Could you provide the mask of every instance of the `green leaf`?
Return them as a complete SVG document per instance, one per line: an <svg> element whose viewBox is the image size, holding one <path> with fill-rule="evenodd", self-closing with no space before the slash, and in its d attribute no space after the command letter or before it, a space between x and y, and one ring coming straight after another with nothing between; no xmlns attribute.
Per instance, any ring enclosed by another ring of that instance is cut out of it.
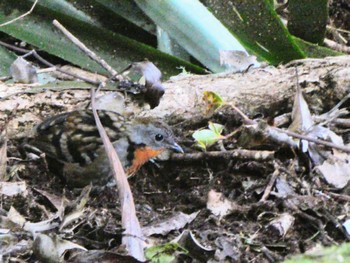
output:
<svg viewBox="0 0 350 263"><path fill-rule="evenodd" d="M204 0L204 2L212 11L219 20L229 29L231 33L235 35L246 48L253 52L261 59L266 60L272 64L276 65L280 63L285 63L292 60L304 58L305 54L293 39L287 29L283 24L274 10L273 6L269 0L243 0L233 1L211 0Z"/></svg>
<svg viewBox="0 0 350 263"><path fill-rule="evenodd" d="M156 24L169 33L171 37L177 41L183 48L203 64L211 70L215 72L220 72L225 70L225 66L221 66L219 52L225 50L232 50L245 52L245 49L225 27L198 0L166 0L168 1L160 0L149 1L145 0L134 0L138 5Z"/></svg>
<svg viewBox="0 0 350 263"><path fill-rule="evenodd" d="M17 58L17 56L13 53L9 51L5 48L1 46L0 47L0 55L1 59L0 68L0 76L8 76L9 74L9 69L11 65Z"/></svg>
<svg viewBox="0 0 350 263"><path fill-rule="evenodd" d="M164 76L167 77L180 73L177 67L184 66L187 70L198 73L203 72L201 68L158 51L151 47L105 29L97 23L92 24L87 16L82 16L80 11L74 10L74 8L68 9L67 13L60 13L60 2L43 0L38 2L40 4L34 13L7 26L0 27L0 30L14 37L22 40L63 59L81 67L104 74L107 73L98 64L90 59L52 26L52 19L58 19L65 26L85 44L106 61L119 72L131 63L137 61L141 61L146 58L155 63L161 70ZM18 10L19 7L23 7L23 2L15 9L11 0L5 0L0 5L0 23L7 21L19 16L30 8Z"/></svg>
<svg viewBox="0 0 350 263"><path fill-rule="evenodd" d="M156 46L156 35L155 37L156 27L154 24L133 1L125 0L116 1L110 0L88 0L84 1L75 1L71 3L80 10L84 10L84 14L94 18L95 25L130 38L148 45Z"/></svg>
<svg viewBox="0 0 350 263"><path fill-rule="evenodd" d="M209 122L209 129L213 131L217 136L220 136L224 128L224 125L219 124L215 123Z"/></svg>
<svg viewBox="0 0 350 263"><path fill-rule="evenodd" d="M205 149L209 146L213 144L218 141L218 139L216 133L211 130L206 129L202 129L204 130L195 131L192 136L197 142L201 148Z"/></svg>
<svg viewBox="0 0 350 263"><path fill-rule="evenodd" d="M205 129L199 130L194 132L192 136L196 141L199 146L205 150L206 150L207 147L212 145L218 141L225 138L225 137L221 135L221 134L223 130L224 126L219 124L209 122L209 129Z"/></svg>
<svg viewBox="0 0 350 263"><path fill-rule="evenodd" d="M135 2L128 0L117 0L119 1L111 0L95 0L94 2L104 7L105 11L110 10L108 11L114 13L123 18L153 35L156 35L156 26L150 18L144 14L142 10L139 8ZM109 14L109 20L116 19L116 17ZM120 19L117 21L120 23ZM109 21L112 22L114 21Z"/></svg>
<svg viewBox="0 0 350 263"><path fill-rule="evenodd" d="M286 263L318 263L341 262L350 262L350 243L344 243L341 245L334 245L328 248L322 247L315 249L311 252L299 255L294 256L290 259L289 259L283 262Z"/></svg>
<svg viewBox="0 0 350 263"><path fill-rule="evenodd" d="M313 44L309 42L303 40L293 36L293 38L303 50L307 56L307 57L318 58L323 58L329 56L339 56L344 55L346 54L321 46L320 46L317 44Z"/></svg>
<svg viewBox="0 0 350 263"><path fill-rule="evenodd" d="M314 0L310 1L300 0L288 0L288 9L289 13L288 18L288 29L291 34L311 43L318 44L322 44L325 36L326 28L328 17L329 10L328 9L328 0Z"/></svg>
<svg viewBox="0 0 350 263"><path fill-rule="evenodd" d="M163 263L174 262L175 259L178 254L188 254L188 251L176 243L166 243L166 244L154 246L146 249L145 253L146 259L150 262L159 263L159 262Z"/></svg>

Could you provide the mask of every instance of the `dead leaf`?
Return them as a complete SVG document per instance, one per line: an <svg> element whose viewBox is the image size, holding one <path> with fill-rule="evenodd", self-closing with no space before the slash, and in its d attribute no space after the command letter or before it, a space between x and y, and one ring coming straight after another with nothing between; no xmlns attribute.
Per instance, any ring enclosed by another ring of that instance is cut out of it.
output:
<svg viewBox="0 0 350 263"><path fill-rule="evenodd" d="M279 195L282 197L286 197L292 195L296 194L295 193L294 189L291 187L285 177L286 176L280 176L278 177L277 177L275 186Z"/></svg>
<svg viewBox="0 0 350 263"><path fill-rule="evenodd" d="M207 207L212 213L220 218L221 218L231 213L233 206L233 202L224 197L225 196L221 193L217 192L214 190L210 190L208 194Z"/></svg>
<svg viewBox="0 0 350 263"><path fill-rule="evenodd" d="M12 196L19 194L20 194L23 196L27 196L28 192L27 190L27 186L25 181L20 181L22 182L0 182L0 193L1 195Z"/></svg>
<svg viewBox="0 0 350 263"><path fill-rule="evenodd" d="M299 133L302 133L306 131L311 128L314 124L308 105L303 96L298 82L297 84L297 88L294 100L293 108L292 113L292 122L288 129L288 130Z"/></svg>
<svg viewBox="0 0 350 263"><path fill-rule="evenodd" d="M206 109L205 113L206 115L210 115L212 114L220 107L225 103L221 96L216 93L212 91L204 91L203 96L203 100L206 105Z"/></svg>
<svg viewBox="0 0 350 263"><path fill-rule="evenodd" d="M288 213L283 213L272 221L270 222L269 227L275 230L279 235L280 236L285 236L288 231L292 226L294 224L295 218L295 217Z"/></svg>
<svg viewBox="0 0 350 263"><path fill-rule="evenodd" d="M350 234L350 219L348 219L342 224L348 234Z"/></svg>
<svg viewBox="0 0 350 263"><path fill-rule="evenodd" d="M218 237L215 241L215 245L219 248L217 252L215 254L219 262L226 262L229 258L232 259L227 262L239 262L241 257L242 252L241 251L242 246L241 241L240 242L241 238L239 235L232 235L228 236L222 236Z"/></svg>
<svg viewBox="0 0 350 263"><path fill-rule="evenodd" d="M89 197L92 187L91 183L90 185L84 187L79 197L73 202L67 206L64 210L64 214L61 225L60 226L60 230L61 230L71 223L77 219L81 218L85 211L85 206L89 199Z"/></svg>
<svg viewBox="0 0 350 263"><path fill-rule="evenodd" d="M324 177L328 184L332 185L338 189L342 189L343 188L347 185L350 180L350 163L340 160L327 160L323 162L323 164L316 167L320 174Z"/></svg>
<svg viewBox="0 0 350 263"><path fill-rule="evenodd" d="M152 62L148 61L144 61L142 62L135 62L131 65L131 69L135 70L142 74L145 80L145 85L146 89L144 92L145 101L150 104L151 109L152 109L159 105L160 100L163 95L164 95L165 91L165 89L160 80L162 75L161 72Z"/></svg>
<svg viewBox="0 0 350 263"><path fill-rule="evenodd" d="M8 256L12 255L16 255L25 254L27 250L31 248L32 242L30 241L24 240L18 241L17 237L15 237L15 235L10 236L12 237L7 236L6 238L6 242L1 242L0 252L1 256L5 258Z"/></svg>
<svg viewBox="0 0 350 263"><path fill-rule="evenodd" d="M313 162L314 165L318 165L322 164L326 159L332 158L333 151L330 149L322 146L315 143L309 142L302 140L302 148L303 152L308 152L310 157ZM343 139L328 128L323 127L320 125L315 125L306 135L312 138L325 140L326 141L330 141L335 144L340 146L344 146Z"/></svg>
<svg viewBox="0 0 350 263"><path fill-rule="evenodd" d="M55 195L43 190L38 189L34 188L33 190L34 190L43 196L59 211L61 209L63 201L62 203L62 200L63 198L60 196Z"/></svg>
<svg viewBox="0 0 350 263"><path fill-rule="evenodd" d="M196 238L192 231L186 230L181 233L181 235L176 238L172 241L177 243L188 251L190 256L195 259L199 260L199 262L207 262L210 258L214 257L215 249L208 248L200 244L200 243Z"/></svg>
<svg viewBox="0 0 350 263"><path fill-rule="evenodd" d="M26 222L26 220L15 208L11 206L11 207L8 213L7 214L8 219L9 219L14 223L20 226L21 227L23 227Z"/></svg>
<svg viewBox="0 0 350 263"><path fill-rule="evenodd" d="M76 249L87 251L88 250L81 246L70 241L64 240L57 236L58 235L49 236L45 234L40 234L36 236L33 245L33 249L35 256L43 262L61 262L63 258L64 254L67 250Z"/></svg>
<svg viewBox="0 0 350 263"><path fill-rule="evenodd" d="M59 225L59 223L57 221L58 216L53 216L53 217L47 220L37 222L33 223L28 221L24 224L23 229L29 232L34 236L38 233L46 231L57 228Z"/></svg>
<svg viewBox="0 0 350 263"><path fill-rule="evenodd" d="M171 217L156 223L148 225L148 226L142 228L144 236L150 236L156 234L165 235L172 231L177 230L179 230L183 228L188 224L192 222L196 217L198 215L199 211L188 215L184 213L180 212Z"/></svg>
<svg viewBox="0 0 350 263"><path fill-rule="evenodd" d="M15 83L16 82L28 84L38 82L38 78L36 69L35 68L32 64L28 62L22 57L18 57L12 64L10 67L10 73Z"/></svg>
<svg viewBox="0 0 350 263"><path fill-rule="evenodd" d="M125 98L118 92L112 92L105 95L99 96L101 97L96 98L96 108L99 110L106 110L115 112L123 115L125 111Z"/></svg>
<svg viewBox="0 0 350 263"><path fill-rule="evenodd" d="M6 130L6 126L0 133L0 181L5 181L5 180L7 173L7 141Z"/></svg>
<svg viewBox="0 0 350 263"><path fill-rule="evenodd" d="M257 61L255 56L249 56L246 52L242 51L232 50L221 50L219 51L220 59L220 64L227 67L228 70L234 72L241 72L246 70L252 65L256 65L260 64Z"/></svg>
<svg viewBox="0 0 350 263"><path fill-rule="evenodd" d="M95 99L95 90L91 89L91 104L96 124L104 146L108 158L112 173L115 179L118 190L122 217L122 226L125 230L122 239L122 244L125 245L127 250L130 255L141 261L145 261L144 251L145 243L143 240L143 235L141 227L136 214L136 210L133 197L132 192L122 165L116 152L104 128L103 127L96 110Z"/></svg>

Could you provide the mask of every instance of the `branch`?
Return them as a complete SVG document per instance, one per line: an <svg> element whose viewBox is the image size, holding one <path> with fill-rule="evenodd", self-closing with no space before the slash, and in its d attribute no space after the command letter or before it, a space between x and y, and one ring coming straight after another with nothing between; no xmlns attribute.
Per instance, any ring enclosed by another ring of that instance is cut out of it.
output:
<svg viewBox="0 0 350 263"><path fill-rule="evenodd" d="M72 34L62 25L56 20L54 20L53 23L61 32L79 48L85 53L92 59L102 66L104 68L115 78L120 81L124 78L116 71L104 60L98 56L84 44L77 38Z"/></svg>
<svg viewBox="0 0 350 263"><path fill-rule="evenodd" d="M31 14L35 7L38 1L39 0L35 0L35 1L32 6L30 10L29 11L25 13L20 16L13 19L4 23L0 24L0 27L5 26L9 24L13 23L18 20L23 18L28 15Z"/></svg>

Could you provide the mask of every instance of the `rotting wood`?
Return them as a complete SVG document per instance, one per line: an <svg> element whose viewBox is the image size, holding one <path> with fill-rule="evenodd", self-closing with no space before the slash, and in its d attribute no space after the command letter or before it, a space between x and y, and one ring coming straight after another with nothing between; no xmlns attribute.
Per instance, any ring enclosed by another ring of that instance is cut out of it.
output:
<svg viewBox="0 0 350 263"><path fill-rule="evenodd" d="M246 73L233 74L197 75L176 76L164 83L166 92L159 106L152 110L145 110L141 115L171 119L177 122L194 118L200 116L204 117L205 107L202 97L205 90L213 91L222 96L225 101L234 104L251 118L257 115L272 117L291 111L295 90L296 79L294 66L298 66L299 76L299 82L312 113L317 114L327 111L348 93L350 85L350 56L341 56L322 59L307 59L289 63L289 67L282 66L253 69ZM46 116L83 107L89 99L89 90L63 90L32 94L21 94L10 97L6 100L0 101L0 124L13 105L20 103L17 112L12 121L15 125L10 124L9 139L19 133L24 134L31 124L37 123L38 116ZM0 84L0 96L3 97L14 92L23 92L32 88L24 85L10 85ZM225 118L229 119L234 116L236 112L224 110ZM25 113L36 118L21 118Z"/></svg>

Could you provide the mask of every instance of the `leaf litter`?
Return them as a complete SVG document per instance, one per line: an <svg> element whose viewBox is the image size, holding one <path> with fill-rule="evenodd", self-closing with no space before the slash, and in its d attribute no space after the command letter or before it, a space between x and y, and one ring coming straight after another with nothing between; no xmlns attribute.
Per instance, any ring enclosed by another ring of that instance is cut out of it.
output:
<svg viewBox="0 0 350 263"><path fill-rule="evenodd" d="M144 177L130 179L147 246L146 255L149 260L184 260L239 261L243 258L256 257L260 260L270 258L279 261L287 251L302 252L292 246L295 236L305 236L305 248L312 247L312 240L306 240L310 236L324 244L330 244L324 240L348 238L348 219L346 211L335 213L339 208L329 187L334 187L340 190L346 188L350 179L347 164L350 154L306 140L299 140L259 120L244 123L234 134L227 125L212 121L207 128L192 131L192 135L207 153L217 153L235 150L236 146L244 148L239 159L211 157L205 162L199 158L193 163L184 162L180 170L179 161L161 164L163 168L159 169L149 164L142 169ZM109 258L131 260L121 248L120 244L123 233L120 223L121 214L118 208L115 191L111 188L66 189L62 198L62 184L56 177L47 181L39 180L32 186L26 184L28 177L47 177L43 168L41 174L24 174L24 182L2 182L1 188L3 196L7 196L4 202L5 212L7 206L13 204L2 217L1 226L3 238L11 240L2 250L5 256L20 252L23 258L33 258L29 251L33 249L35 258L50 262L62 260L96 260ZM301 92L295 96L299 103L294 103L292 122L293 131L310 137L344 145L342 137L330 129L331 123L317 123L309 110ZM258 158L259 153L267 150L275 154L275 159ZM212 103L226 104L219 95L210 93ZM324 230L325 224L337 234L335 236ZM38 171L35 163L28 166L30 171ZM246 144L242 138L247 138L251 141ZM311 177L299 176L308 172ZM220 106L214 110L213 119ZM18 233L22 233L22 238L18 238ZM159 176L154 176L155 169ZM346 194L339 197L346 198Z"/></svg>
<svg viewBox="0 0 350 263"><path fill-rule="evenodd" d="M142 235L127 233L127 238L136 239L147 246L146 257L152 262L169 262L176 260L182 262L281 261L287 254L303 252L315 247L317 243L328 245L350 239L349 232L348 204L350 197L346 194L349 184L349 152L340 149L348 149L339 130L333 130L333 122L340 116L347 116L347 112L337 106L322 116L313 116L298 84L289 129L275 127L263 119L250 119L239 109L222 99L221 95L208 91L204 93L205 114L211 121L200 128L196 125L177 133L187 144L189 158L199 153L193 162L185 162L178 155L176 161L163 163L157 168L149 164L142 168L141 176L129 179L136 201L136 210L144 231ZM1 182L2 208L0 226L1 252L6 258L15 256L27 261L55 262L59 261L86 262L90 261L112 262L116 260L127 262L139 262L128 256L128 248L123 241L126 230L121 219L124 212L120 208L114 187L89 187L82 189L66 188L62 194L64 184L57 178L50 177L44 164L39 157L37 162L25 163L26 170L7 174L14 182ZM164 91L160 79L161 75L151 62L135 63L131 67L144 74L145 85L153 97L148 101L152 107L158 104ZM240 115L241 123L233 127L218 114L225 106ZM21 163L2 154L2 172ZM100 98L100 105L114 104L114 99L125 102L114 95ZM275 158L260 158L267 152ZM195 141L200 146L201 152L194 148ZM15 148L11 144L10 153Z"/></svg>

